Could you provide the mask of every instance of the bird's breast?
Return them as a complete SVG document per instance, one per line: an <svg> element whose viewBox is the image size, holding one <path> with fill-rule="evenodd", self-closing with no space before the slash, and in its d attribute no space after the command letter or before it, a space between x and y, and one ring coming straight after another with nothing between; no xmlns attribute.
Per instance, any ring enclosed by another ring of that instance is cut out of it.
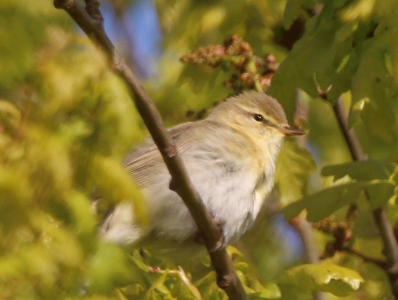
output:
<svg viewBox="0 0 398 300"><path fill-rule="evenodd" d="M257 202L255 196L255 190L257 182L257 175L250 166L243 161L239 161L213 150L204 155L199 156L197 152L195 156L187 155L185 160L188 172L193 183L211 214L222 221L224 233L227 242L235 240L241 236L253 222L258 213L261 203Z"/></svg>

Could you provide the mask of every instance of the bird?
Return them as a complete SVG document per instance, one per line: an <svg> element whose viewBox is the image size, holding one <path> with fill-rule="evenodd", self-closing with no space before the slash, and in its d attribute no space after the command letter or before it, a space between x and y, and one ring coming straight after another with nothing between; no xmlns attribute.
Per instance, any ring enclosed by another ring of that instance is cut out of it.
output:
<svg viewBox="0 0 398 300"><path fill-rule="evenodd" d="M205 205L213 217L221 221L224 238L223 246L236 242L253 224L263 204L274 187L275 163L285 136L304 135L304 131L290 127L283 109L277 100L261 92L247 91L235 96L230 97L218 104L205 119L181 124L171 128L168 132L173 140L187 170L189 177ZM100 235L106 242L144 247L160 253L177 252L183 248L192 249L196 247L195 238L198 232L198 228L183 201L170 187L171 177L159 151L153 140L149 139L147 143L127 155L123 164L144 195L150 225L142 228L136 223L132 203L127 201L119 203L108 215L100 227Z"/></svg>

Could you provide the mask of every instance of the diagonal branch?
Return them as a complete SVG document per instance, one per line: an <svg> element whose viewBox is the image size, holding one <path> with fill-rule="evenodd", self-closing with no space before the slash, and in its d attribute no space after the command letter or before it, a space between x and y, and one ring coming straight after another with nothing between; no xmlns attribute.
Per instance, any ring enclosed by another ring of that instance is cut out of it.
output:
<svg viewBox="0 0 398 300"><path fill-rule="evenodd" d="M165 128L160 115L148 94L141 85L121 56L116 51L114 46L105 32L103 26L103 19L99 9L99 4L97 0L86 0L86 9L74 0L54 0L54 7L65 10L81 28L93 42L103 50L107 56L113 69L125 82L129 88L133 98L136 107L161 153L172 178L174 189L183 200L185 204L188 208L198 227L205 239L207 248L217 275L217 282L220 288L224 289L228 295L230 299L246 299L247 297L234 269L225 247L221 247L222 243L222 233L203 203L199 195L191 182L181 159L178 155L176 146Z"/></svg>
<svg viewBox="0 0 398 300"><path fill-rule="evenodd" d="M398 265L398 246L397 241L394 235L393 229L388 219L384 208L377 208L373 213L374 221L379 229L384 246L385 255L387 259L389 270L391 272L395 270ZM353 160L358 161L363 160L367 160L367 157L363 151L361 145L355 132L352 128L349 128L347 118L348 120L347 114L341 97L333 107L334 112L351 154ZM396 286L397 274L391 274L390 278L395 277L392 281L392 285L394 296L398 297L398 290Z"/></svg>
<svg viewBox="0 0 398 300"><path fill-rule="evenodd" d="M363 261L367 262L372 263L384 269L386 269L386 262L383 260L378 260L380 259L370 257L352 248L348 247L345 247L341 250L343 251L356 256L362 259Z"/></svg>

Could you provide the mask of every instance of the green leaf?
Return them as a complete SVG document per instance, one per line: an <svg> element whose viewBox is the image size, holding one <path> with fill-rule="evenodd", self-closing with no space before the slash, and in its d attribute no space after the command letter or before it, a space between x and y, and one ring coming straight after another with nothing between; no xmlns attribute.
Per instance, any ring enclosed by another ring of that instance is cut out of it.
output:
<svg viewBox="0 0 398 300"><path fill-rule="evenodd" d="M27 181L27 176L23 176L24 174L18 170L16 170L2 166L0 170L0 227L2 228L2 232L7 232L14 229L14 230L19 227L29 225L32 221L29 217L30 208L32 205L32 187Z"/></svg>
<svg viewBox="0 0 398 300"><path fill-rule="evenodd" d="M397 48L398 43L398 39L396 34L391 34L388 43L389 51L387 52L390 57L389 58L387 63L386 61L386 64L390 74L396 74L396 73L398 69L398 46ZM397 76L392 76L393 83L396 89L398 86L398 80Z"/></svg>
<svg viewBox="0 0 398 300"><path fill-rule="evenodd" d="M346 53L346 54L340 58L340 62L336 69L336 74L333 78L331 83L332 87L328 94L328 98L333 105L335 104L342 94L350 90L351 86L352 77L356 71L359 58L356 52ZM351 110L350 118L353 116L353 110Z"/></svg>
<svg viewBox="0 0 398 300"><path fill-rule="evenodd" d="M394 196L396 186L394 183L387 181L376 181L367 183L359 182L354 182L338 185L328 188L322 190L305 197L285 207L282 211L285 215L285 219L289 220L298 215L302 210L307 209L307 220L316 222L330 215L337 210L356 201L364 190L367 189L370 204L373 209L377 208L387 203L390 198Z"/></svg>
<svg viewBox="0 0 398 300"><path fill-rule="evenodd" d="M358 27L358 21L354 21L345 24L336 31L335 38L335 42L337 43L341 43L346 41L355 31Z"/></svg>
<svg viewBox="0 0 398 300"><path fill-rule="evenodd" d="M378 87L374 87L374 97L365 103L363 110L362 108L361 119L363 120L369 135L377 138L384 142L391 143L395 140L396 132L392 124L396 124L396 119L394 113L393 115L394 108L391 104L393 100L389 99L390 95L385 95L384 91L385 87L379 84Z"/></svg>
<svg viewBox="0 0 398 300"><path fill-rule="evenodd" d="M386 204L390 198L394 196L396 187L393 183L389 182L376 182L374 183L368 184L366 187L369 197L369 202L372 210L380 207Z"/></svg>
<svg viewBox="0 0 398 300"><path fill-rule="evenodd" d="M145 299L151 299L154 293L159 293L163 295L167 295L170 294L170 291L164 284L168 276L168 271L166 270L160 277L155 280L150 288L147 293Z"/></svg>
<svg viewBox="0 0 398 300"><path fill-rule="evenodd" d="M303 0L287 0L284 12L283 21L284 29L287 30L289 29L295 20L299 17L301 11L302 3L303 5Z"/></svg>
<svg viewBox="0 0 398 300"><path fill-rule="evenodd" d="M107 199L115 203L122 201L129 201L133 204L135 219L139 225L144 226L148 225L148 219L146 207L142 194L135 182L122 166L116 161L99 155L94 157L92 166L91 175L99 189L102 196Z"/></svg>
<svg viewBox="0 0 398 300"><path fill-rule="evenodd" d="M33 1L31 5L26 5L26 2L22 1L3 0L0 6L0 13L1 27L8 30L0 30L0 38L4 41L8 41L1 44L0 49L0 94L9 88L14 88L32 72L36 58L37 51L43 46L48 38L48 30L54 30L65 19L65 15L59 14L47 3L39 1ZM33 29L29 33L28 28Z"/></svg>
<svg viewBox="0 0 398 300"><path fill-rule="evenodd" d="M308 213L306 218L310 221L318 221L328 216L337 210L356 201L360 195L364 187L364 185L360 183L348 183L345 184L334 186L320 191L305 197L300 200L289 205L282 210L286 219L290 219L298 215L302 210L306 209Z"/></svg>
<svg viewBox="0 0 398 300"><path fill-rule="evenodd" d="M136 269L134 269L123 249L113 244L100 243L98 249L94 256L90 260L87 272L88 280L90 283L89 289L92 291L105 293L110 292L113 288L122 286L129 282L132 282L135 276L139 276Z"/></svg>
<svg viewBox="0 0 398 300"><path fill-rule="evenodd" d="M200 279L196 282L195 281L195 286L199 286L204 285L202 286L207 286L215 282L216 278L216 275L214 271L211 271L205 275Z"/></svg>
<svg viewBox="0 0 398 300"><path fill-rule="evenodd" d="M76 267L80 266L83 260L84 256L81 248L76 237L70 231L66 230L59 224L53 220L49 216L46 220L44 214L38 221L42 230L42 242L50 252L53 259L58 262L71 267Z"/></svg>
<svg viewBox="0 0 398 300"><path fill-rule="evenodd" d="M283 146L279 155L276 166L276 172L275 179L282 203L287 204L302 197L307 191L309 177L316 169L315 163L311 154L305 149L297 145L296 141L286 141Z"/></svg>
<svg viewBox="0 0 398 300"><path fill-rule="evenodd" d="M372 257L379 255L382 255L380 250L382 241L380 239L380 231L374 220L373 211L370 207L369 202L365 197L361 197L356 203L358 211L355 217L354 227L353 225L352 233L355 238L353 239L354 243L351 247L357 247L358 249L363 249L364 253ZM371 240L375 243L371 247L367 246L363 247L358 247L356 245L360 245L367 240Z"/></svg>
<svg viewBox="0 0 398 300"><path fill-rule="evenodd" d="M281 291L278 285L274 282L267 282L269 283L265 284L263 289L260 295L261 298L270 299L280 299L281 297Z"/></svg>
<svg viewBox="0 0 398 300"><path fill-rule="evenodd" d="M67 198L68 206L71 211L73 218L73 222L74 228L78 236L81 236L85 238L92 237L96 235L97 227L96 229L97 223L95 217L92 211L92 206L91 199L88 199L85 195L80 193L76 191L71 191L70 195Z"/></svg>
<svg viewBox="0 0 398 300"><path fill-rule="evenodd" d="M362 282L364 282L363 278L355 271L350 269L335 265L329 264L307 264L298 266L286 271L282 276L278 282L286 287L293 286L300 289L303 289L309 292L312 291L319 291L328 292L340 297L347 296L359 288ZM282 290L282 296L283 294L283 288Z"/></svg>
<svg viewBox="0 0 398 300"><path fill-rule="evenodd" d="M290 204L282 209L281 213L283 213L286 220L290 220L297 216L298 215L304 210L306 209L308 205L308 201L305 201L305 199L300 199L302 200L299 200Z"/></svg>
<svg viewBox="0 0 398 300"><path fill-rule="evenodd" d="M359 19L366 19L370 18L371 15L374 7L374 0L372 1L354 1L345 7L340 13L340 15L343 21L348 22L346 21L351 21Z"/></svg>
<svg viewBox="0 0 398 300"><path fill-rule="evenodd" d="M385 62L386 52L385 46L391 38L391 32L386 30L376 34L372 39L364 41L363 52L356 71L352 79L352 104L349 123L352 127L359 113L364 121L369 133L387 142L391 142L394 135L391 124L396 122L392 102L389 98L392 93L388 91L391 81L391 77ZM366 105L358 106L358 103L363 103Z"/></svg>
<svg viewBox="0 0 398 300"><path fill-rule="evenodd" d="M395 163L383 161L370 160L368 161L363 161L351 162L333 165L325 166L320 173L324 176L334 176L334 181L335 181L345 176L348 176L353 179L358 180L388 179L393 173L397 166Z"/></svg>
<svg viewBox="0 0 398 300"><path fill-rule="evenodd" d="M142 271L148 273L150 269L149 267L144 261L143 257L138 250L134 250L131 256L132 261L136 264L138 268L142 270Z"/></svg>
<svg viewBox="0 0 398 300"><path fill-rule="evenodd" d="M285 101L283 104L288 103L288 109L292 108L291 103L295 103L297 88L301 89L310 96L314 98L318 97L319 93L314 79L316 74L329 73L333 70L333 63L335 55L334 38L334 30L337 25L327 19L321 19L316 17L307 22L309 28L306 33L294 46L288 57L283 61L272 79L272 84L267 92L277 99ZM294 113L287 109L286 113L289 119L290 119Z"/></svg>

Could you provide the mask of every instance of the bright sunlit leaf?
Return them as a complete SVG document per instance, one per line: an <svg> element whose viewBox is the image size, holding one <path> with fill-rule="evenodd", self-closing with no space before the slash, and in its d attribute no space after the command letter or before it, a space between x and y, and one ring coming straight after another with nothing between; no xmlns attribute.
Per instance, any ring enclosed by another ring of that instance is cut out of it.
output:
<svg viewBox="0 0 398 300"><path fill-rule="evenodd" d="M309 264L305 265L301 265L288 270L284 273L279 281L282 285L291 286L309 291L320 291L329 292L337 296L346 296L352 293L353 291L358 290L361 284L364 280L356 271L336 265L328 264ZM283 289L282 294L283 296Z"/></svg>

